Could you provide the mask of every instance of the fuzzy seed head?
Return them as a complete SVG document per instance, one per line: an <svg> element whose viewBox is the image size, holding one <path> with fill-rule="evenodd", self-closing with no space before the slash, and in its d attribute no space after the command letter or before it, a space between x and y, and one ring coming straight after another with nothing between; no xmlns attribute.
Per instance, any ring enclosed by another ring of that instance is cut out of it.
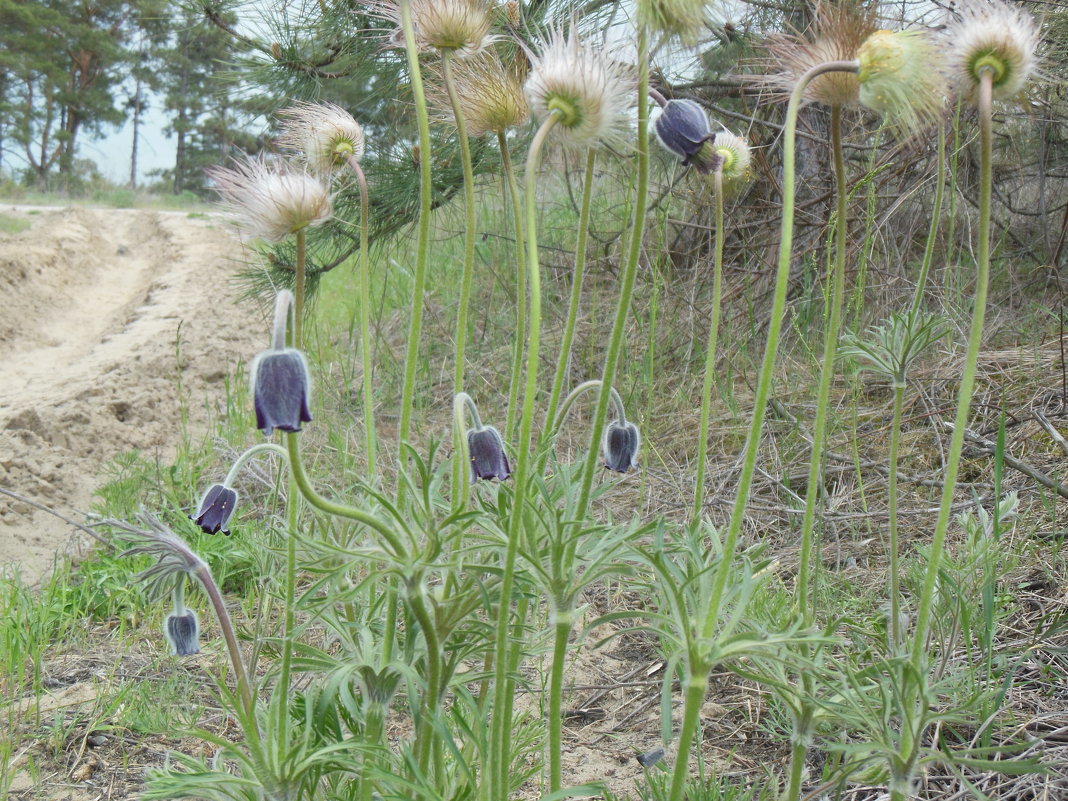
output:
<svg viewBox="0 0 1068 801"><path fill-rule="evenodd" d="M747 178L752 158L750 146L745 138L724 131L716 134L714 145L715 153L722 158L721 174L725 182L729 182Z"/></svg>
<svg viewBox="0 0 1068 801"><path fill-rule="evenodd" d="M523 77L516 68L505 66L496 54L488 50L475 57L456 62L452 72L461 113L469 136L480 137L489 133L499 133L524 124L529 118L530 113L523 87ZM445 119L451 120L453 116L451 104L441 82L437 82L430 90L432 100Z"/></svg>
<svg viewBox="0 0 1068 801"><path fill-rule="evenodd" d="M904 31L894 32L883 30L874 33L862 44L857 53L860 69L857 77L860 84L859 97L863 105L883 115L889 124L901 133L913 132L928 126L935 120L943 107L946 91L942 61L935 43L926 33L919 31Z"/></svg>
<svg viewBox="0 0 1068 801"><path fill-rule="evenodd" d="M611 59L606 51L589 47L581 43L573 30L566 36L557 29L550 37L539 54L532 56L532 67L524 88L532 111L537 119L544 120L555 111L560 117L553 130L553 137L566 146L580 149L610 142L618 137L627 125L627 112L634 99L633 81L624 65Z"/></svg>
<svg viewBox="0 0 1068 801"><path fill-rule="evenodd" d="M448 51L462 58L475 55L495 39L489 33L491 26L491 6L486 0L409 0L411 16L417 45L421 51ZM399 3L390 0L381 0L371 4L372 9L380 15L400 26L401 18Z"/></svg>
<svg viewBox="0 0 1068 801"><path fill-rule="evenodd" d="M332 200L327 188L319 178L305 171L299 171L283 163L269 163L262 158L247 157L234 162L233 168L216 167L208 170L209 177L214 181L225 208L233 217L236 224L246 235L275 243L304 228L318 226L327 221L332 216Z"/></svg>
<svg viewBox="0 0 1068 801"><path fill-rule="evenodd" d="M341 107L331 103L314 103L300 102L278 112L282 122L282 133L277 142L281 147L301 153L310 168L315 171L327 173L351 157L358 161L363 157L365 146L365 136L362 128L350 114Z"/></svg>
<svg viewBox="0 0 1068 801"><path fill-rule="evenodd" d="M1036 51L1039 40L1039 29L1033 17L1023 10L1000 0L973 0L962 8L960 18L948 27L945 35L948 54L949 72L961 93L975 101L978 97L978 89L982 72L987 69L992 70L994 99L1005 99L1013 97L1021 91L1036 68Z"/></svg>
<svg viewBox="0 0 1068 801"><path fill-rule="evenodd" d="M637 0L638 22L650 30L661 34L666 37L678 37L682 44L690 46L695 45L705 29L705 12L708 5L707 0Z"/></svg>
<svg viewBox="0 0 1068 801"><path fill-rule="evenodd" d="M777 94L789 96L800 79L809 69L823 63L855 59L858 48L878 29L873 8L865 4L820 2L814 7L814 20L809 32L785 34L774 37L764 46L768 49L771 74L760 80ZM836 71L823 74L810 81L804 90L803 96L806 101L829 106L854 106L859 100L859 82L857 74Z"/></svg>

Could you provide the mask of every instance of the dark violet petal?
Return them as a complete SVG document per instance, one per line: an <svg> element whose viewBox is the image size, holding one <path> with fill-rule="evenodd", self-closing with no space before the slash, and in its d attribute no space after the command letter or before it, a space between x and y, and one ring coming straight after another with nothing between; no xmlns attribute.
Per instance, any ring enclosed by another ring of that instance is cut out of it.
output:
<svg viewBox="0 0 1068 801"><path fill-rule="evenodd" d="M210 487L203 497L198 507L196 515L191 517L198 526L207 533L214 534L220 532L229 535L230 531L225 528L237 505L237 495L236 491L221 484L215 484Z"/></svg>
<svg viewBox="0 0 1068 801"><path fill-rule="evenodd" d="M503 441L498 431L490 425L480 430L472 430L468 432L468 445L470 456L472 482L481 479L493 479L504 480L508 478L511 472L509 463L505 453Z"/></svg>
<svg viewBox="0 0 1068 801"><path fill-rule="evenodd" d="M637 427L632 423L622 424L614 420L606 429L603 445L603 451L606 467L611 470L624 473L637 466L637 457L640 444L640 437Z"/></svg>
<svg viewBox="0 0 1068 801"><path fill-rule="evenodd" d="M199 635L198 621L195 613L191 610L187 610L184 615L171 614L167 616L164 626L165 637L171 648L172 654L179 656L195 655L200 652L198 639Z"/></svg>
<svg viewBox="0 0 1068 801"><path fill-rule="evenodd" d="M301 430L301 423L311 421L309 406L309 378L307 365L302 354L295 349L271 350L261 353L254 364L252 385L258 427L268 436L276 429L293 432Z"/></svg>
<svg viewBox="0 0 1068 801"><path fill-rule="evenodd" d="M707 115L700 105L690 100L670 100L663 109L655 124L655 131L659 140L664 147L681 159L686 160L699 151L702 145L709 137L713 136Z"/></svg>

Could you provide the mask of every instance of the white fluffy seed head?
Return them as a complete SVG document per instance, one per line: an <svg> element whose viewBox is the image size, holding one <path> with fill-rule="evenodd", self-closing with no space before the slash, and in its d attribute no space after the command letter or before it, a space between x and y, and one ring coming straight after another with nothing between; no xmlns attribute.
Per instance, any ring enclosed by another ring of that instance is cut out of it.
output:
<svg viewBox="0 0 1068 801"><path fill-rule="evenodd" d="M492 50L488 50L475 57L459 61L454 65L453 76L461 113L469 136L480 137L489 133L499 133L523 124L529 119L530 110L523 90L523 78L515 66L506 66ZM454 113L442 80L427 83L429 93L442 118L452 121Z"/></svg>
<svg viewBox="0 0 1068 801"><path fill-rule="evenodd" d="M233 217L235 224L248 236L276 243L304 228L320 225L332 216L332 200L323 180L305 170L296 170L285 163L269 163L262 158L246 157L235 161L232 168L218 167L210 169L208 173L226 209Z"/></svg>
<svg viewBox="0 0 1068 801"><path fill-rule="evenodd" d="M746 139L726 131L716 133L713 146L716 154L723 158L721 170L724 181L731 182L747 177L752 158L751 149Z"/></svg>
<svg viewBox="0 0 1068 801"><path fill-rule="evenodd" d="M474 56L495 39L489 34L492 24L490 4L484 0L409 0L413 28L417 45L421 51L448 51L459 57ZM399 27L401 23L400 7L395 0L377 0L369 4L371 9L380 16L393 22ZM398 35L393 38L403 46L403 39Z"/></svg>
<svg viewBox="0 0 1068 801"><path fill-rule="evenodd" d="M706 31L705 23L708 0L637 0L636 5L638 20L640 24L667 37L677 37L685 45L694 45Z"/></svg>
<svg viewBox="0 0 1068 801"><path fill-rule="evenodd" d="M800 79L811 68L826 62L853 60L862 44L878 29L873 8L870 4L819 2L814 6L813 21L810 30L779 35L769 39L765 46L768 52L767 66L769 73L758 80L780 96L788 97ZM835 71L819 75L808 83L803 92L805 101L830 106L849 106L858 103L860 83L855 72Z"/></svg>
<svg viewBox="0 0 1068 801"><path fill-rule="evenodd" d="M338 105L326 102L318 103L299 102L278 112L278 116L282 119L282 132L278 140L280 146L300 153L312 170L327 173L351 157L358 161L363 157L365 146L365 136L362 128L350 114Z"/></svg>
<svg viewBox="0 0 1068 801"><path fill-rule="evenodd" d="M858 50L857 56L860 66L858 77L860 85L859 97L862 104L883 115L887 122L901 134L909 134L928 127L937 119L944 105L946 93L943 59L933 39L924 31L893 31L880 30L871 35Z"/></svg>
<svg viewBox="0 0 1068 801"><path fill-rule="evenodd" d="M553 138L568 147L583 148L611 142L619 137L628 124L628 111L634 100L634 83L629 69L619 62L612 60L606 51L582 45L573 29L567 36L557 29L552 33L539 54L533 55L531 70L524 87L534 116L543 121L555 111L560 118L553 130Z"/></svg>
<svg viewBox="0 0 1068 801"><path fill-rule="evenodd" d="M1008 99L1019 93L1036 68L1036 51L1039 41L1039 29L1033 17L1020 8L998 0L972 0L961 8L959 18L946 28L945 36L949 73L963 96L976 100L982 71L987 68L993 72L993 99Z"/></svg>

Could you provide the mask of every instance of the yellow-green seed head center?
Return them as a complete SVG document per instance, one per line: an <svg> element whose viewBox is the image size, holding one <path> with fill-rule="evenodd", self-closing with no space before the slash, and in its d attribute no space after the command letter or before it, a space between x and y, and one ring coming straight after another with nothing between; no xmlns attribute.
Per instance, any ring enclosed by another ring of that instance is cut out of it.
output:
<svg viewBox="0 0 1068 801"><path fill-rule="evenodd" d="M992 51L987 51L974 56L969 67L969 72L977 84L980 81L983 71L989 69L992 73L992 86L998 87L1008 80L1011 74L1011 68L1007 60L999 53Z"/></svg>
<svg viewBox="0 0 1068 801"><path fill-rule="evenodd" d="M558 113L560 124L569 128L576 126L581 120L581 114L577 105L574 100L557 95L549 99L546 105L550 112L554 111Z"/></svg>
<svg viewBox="0 0 1068 801"><path fill-rule="evenodd" d="M722 158L722 166L721 168L724 173L729 173L736 160L736 154L731 148L716 148L716 154Z"/></svg>

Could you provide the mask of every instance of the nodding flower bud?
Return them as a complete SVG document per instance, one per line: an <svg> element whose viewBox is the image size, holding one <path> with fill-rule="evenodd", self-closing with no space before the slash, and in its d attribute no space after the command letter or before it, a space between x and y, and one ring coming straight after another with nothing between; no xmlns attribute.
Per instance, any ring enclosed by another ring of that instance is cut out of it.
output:
<svg viewBox="0 0 1068 801"><path fill-rule="evenodd" d="M259 354L253 362L251 370L251 382L258 428L269 437L275 429L290 432L301 431L301 423L310 422L310 378L306 360L301 352L290 348L268 350Z"/></svg>
<svg viewBox="0 0 1068 801"><path fill-rule="evenodd" d="M165 620L163 632L166 640L170 646L172 655L183 656L194 655L200 653L199 642L199 626L197 617L194 611L186 608L182 614L176 612L168 615Z"/></svg>
<svg viewBox="0 0 1068 801"><path fill-rule="evenodd" d="M252 363L250 380L257 420L257 427L269 437L276 428L288 432L300 431L302 422L310 422L310 375L305 358L299 350L285 347L286 324L293 309L293 296L287 289L277 294L271 348L258 354Z"/></svg>
<svg viewBox="0 0 1068 801"><path fill-rule="evenodd" d="M713 132L706 112L697 102L686 99L674 99L667 102L655 122L654 127L657 138L663 147L680 159L684 165L692 165L703 174L709 174L717 167L719 158L712 146L717 135Z"/></svg>
<svg viewBox="0 0 1068 801"><path fill-rule="evenodd" d="M637 459L640 447L640 435L637 427L632 423L620 420L616 420L608 424L605 431L602 448L606 467L616 472L625 473L631 469L637 467Z"/></svg>
<svg viewBox="0 0 1068 801"><path fill-rule="evenodd" d="M212 534L219 533L229 536L231 532L225 528L235 509L238 497L236 491L222 484L214 484L204 494L198 506L196 515L189 516L204 532Z"/></svg>
<svg viewBox="0 0 1068 801"><path fill-rule="evenodd" d="M502 438L499 432L492 425L468 430L467 437L472 481L483 479L491 479L506 480L510 475L510 466L506 455Z"/></svg>

